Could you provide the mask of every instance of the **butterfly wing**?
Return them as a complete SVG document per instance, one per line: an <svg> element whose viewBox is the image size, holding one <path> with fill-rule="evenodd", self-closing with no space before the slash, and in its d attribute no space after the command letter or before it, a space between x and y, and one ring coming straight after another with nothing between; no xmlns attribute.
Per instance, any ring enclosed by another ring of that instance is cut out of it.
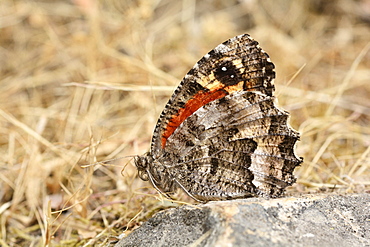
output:
<svg viewBox="0 0 370 247"><path fill-rule="evenodd" d="M146 155L136 157L135 162L142 179L150 180L155 188L165 193L181 188L195 199L200 201L219 200L263 195L273 197L280 195L286 186L291 185L295 180L292 174L294 168L302 162L294 153L294 146L300 135L288 126L288 113L277 108L273 101L274 86L273 81L275 77L274 66L269 57L249 35L245 34L233 38L221 44L198 61L181 82L162 112L155 128L150 151Z"/></svg>
<svg viewBox="0 0 370 247"><path fill-rule="evenodd" d="M152 142L151 151L154 157L159 157L162 149L166 146L167 140L181 123L198 109L211 101L221 98L238 91L258 91L271 97L274 90L273 80L275 77L274 66L271 62L268 55L259 47L258 42L254 40L247 34L243 34L226 41L218 46L198 61L194 67L189 71L175 91L160 116L154 131Z"/></svg>
<svg viewBox="0 0 370 247"><path fill-rule="evenodd" d="M293 146L300 136L287 123L288 113L279 109L274 105L273 98L260 93L240 91L209 103L199 109L184 121L168 139L163 155L158 160L167 170L170 180L174 181L191 196L200 201L220 200L249 197L259 195L274 197L279 196L287 186L291 185L295 180L292 174L295 167L302 162L296 157L293 151Z"/></svg>

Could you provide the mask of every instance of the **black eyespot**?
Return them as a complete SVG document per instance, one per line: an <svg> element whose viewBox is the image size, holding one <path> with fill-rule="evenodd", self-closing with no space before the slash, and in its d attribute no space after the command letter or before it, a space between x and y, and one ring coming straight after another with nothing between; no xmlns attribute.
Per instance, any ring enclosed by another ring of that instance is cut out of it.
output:
<svg viewBox="0 0 370 247"><path fill-rule="evenodd" d="M228 62L219 65L219 66L214 73L216 79L218 80L225 85L228 86L234 85L238 83L239 81L239 72L232 63L233 62L228 61Z"/></svg>

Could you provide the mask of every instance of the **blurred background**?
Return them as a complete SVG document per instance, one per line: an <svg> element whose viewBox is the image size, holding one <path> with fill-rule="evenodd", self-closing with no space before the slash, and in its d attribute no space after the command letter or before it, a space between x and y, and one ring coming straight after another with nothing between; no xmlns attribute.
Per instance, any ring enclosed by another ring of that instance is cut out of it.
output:
<svg viewBox="0 0 370 247"><path fill-rule="evenodd" d="M370 51L370 0L307 0L303 1L283 0L266 1L248 0L206 0L202 1L190 0L175 1L165 0L113 0L109 1L87 0L52 1L2 0L0 12L0 246L70 246L113 245L121 233L128 234L158 211L193 201L181 192L174 196L178 202L165 201L148 183L140 180L132 160L133 155L140 155L148 151L153 130L160 112L182 78L201 57L223 41L243 33L249 33L270 56L276 67L277 76L275 83L279 105L291 113L291 125L301 132L301 140L297 145L297 155L304 157L304 162L295 172L298 182L287 191L288 196L303 193L361 193L370 191ZM95 163L125 156L131 156L105 163Z"/></svg>

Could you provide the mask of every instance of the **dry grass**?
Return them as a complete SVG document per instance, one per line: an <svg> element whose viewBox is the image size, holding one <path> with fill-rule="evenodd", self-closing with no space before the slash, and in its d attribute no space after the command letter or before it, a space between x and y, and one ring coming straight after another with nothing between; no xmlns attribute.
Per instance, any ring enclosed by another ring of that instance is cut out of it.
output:
<svg viewBox="0 0 370 247"><path fill-rule="evenodd" d="M0 246L85 246L112 244L123 231L130 232L157 211L180 204L159 201L155 190L136 177L136 170L129 158L117 160L108 165L82 166L116 157L141 154L148 150L152 131L159 113L180 80L199 58L222 41L242 33L250 33L270 55L277 68L277 94L281 105L292 113L291 124L303 134L296 153L305 158L304 164L295 171L299 181L290 191L313 193L317 191L364 192L370 188L370 51L370 1L325 0L305 1L216 1L155 1L149 0L96 2L92 0L52 1L3 0L0 9L1 76L0 93ZM178 200L189 201L183 194L179 194Z"/></svg>

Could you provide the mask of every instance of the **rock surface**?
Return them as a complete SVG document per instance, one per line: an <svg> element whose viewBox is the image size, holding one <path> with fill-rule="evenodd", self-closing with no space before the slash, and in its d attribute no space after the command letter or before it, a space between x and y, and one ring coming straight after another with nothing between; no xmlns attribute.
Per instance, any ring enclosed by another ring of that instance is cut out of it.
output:
<svg viewBox="0 0 370 247"><path fill-rule="evenodd" d="M353 194L351 195L307 195L296 198L291 197L267 200L256 198L228 201L210 202L206 204L193 206L184 206L160 212L126 237L117 242L116 247L133 246L262 246L370 246L370 194Z"/></svg>

